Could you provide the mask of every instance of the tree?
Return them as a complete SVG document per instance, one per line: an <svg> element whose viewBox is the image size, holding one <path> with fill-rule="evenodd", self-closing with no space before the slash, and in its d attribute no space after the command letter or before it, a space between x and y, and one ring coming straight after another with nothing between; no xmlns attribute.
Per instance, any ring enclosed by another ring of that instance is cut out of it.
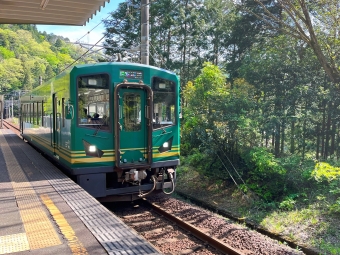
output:
<svg viewBox="0 0 340 255"><path fill-rule="evenodd" d="M202 144L207 136L206 130L213 130L215 125L214 121L216 118L216 104L221 103L227 94L225 81L225 77L220 69L216 66L210 63L205 63L200 75L196 78L194 82L189 82L183 92L184 97L187 105L184 110L185 121L183 133L188 135L187 139L190 141L192 138L197 141L197 138ZM191 137L192 134L196 134L196 136ZM198 142L191 141L195 144Z"/></svg>
<svg viewBox="0 0 340 255"><path fill-rule="evenodd" d="M106 30L106 36L104 44L105 46L109 46L111 48L107 48L105 53L109 55L114 55L118 53L123 54L126 50L134 47L138 47L140 43L140 14L139 10L129 6L125 3L120 3L116 11L111 13L111 19L105 19L104 23ZM140 0L138 0L136 4L140 4Z"/></svg>
<svg viewBox="0 0 340 255"><path fill-rule="evenodd" d="M22 89L29 90L39 85L39 76L43 76L44 80L51 78L66 67L73 63L75 58L79 58L85 51L78 46L66 44L61 36L43 34L42 38L34 25L2 25L0 28L0 71L1 93L8 93L13 90ZM92 62L96 59L96 55L84 56L81 60L83 63ZM55 46L43 39L49 38ZM55 52L50 49L54 47Z"/></svg>
<svg viewBox="0 0 340 255"><path fill-rule="evenodd" d="M313 51L321 65L331 81L335 83L340 83L340 78L339 63L337 59L340 50L339 31L339 16L338 12L339 6L338 1L334 0L327 1L323 0L312 1L300 0L293 1L291 0L279 0L274 3L282 10L281 16L275 15L261 0L255 0L259 7L261 7L263 11L262 13L255 13L248 8L245 9L252 13L265 22L270 27L302 41L309 45Z"/></svg>

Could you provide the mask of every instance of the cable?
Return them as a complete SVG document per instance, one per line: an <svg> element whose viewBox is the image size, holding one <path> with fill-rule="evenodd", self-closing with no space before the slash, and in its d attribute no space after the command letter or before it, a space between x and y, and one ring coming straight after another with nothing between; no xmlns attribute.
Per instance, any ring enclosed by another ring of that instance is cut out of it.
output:
<svg viewBox="0 0 340 255"><path fill-rule="evenodd" d="M240 178L244 185L246 185L244 181L234 166L227 155L225 153L223 149L222 151L224 155L228 160L231 165L236 173L237 173L238 177Z"/></svg>
<svg viewBox="0 0 340 255"><path fill-rule="evenodd" d="M150 191L148 191L147 193L143 193L140 189L139 195L137 195L141 198L146 196L153 192L155 190L157 181L156 177L153 175L151 177L153 181L153 186Z"/></svg>
<svg viewBox="0 0 340 255"><path fill-rule="evenodd" d="M94 44L96 45L91 46L88 50L75 60L65 68L61 70L59 74L63 72L74 64L79 60L82 58L91 50L105 37L107 33L105 34L103 34L105 35Z"/></svg>
<svg viewBox="0 0 340 255"><path fill-rule="evenodd" d="M173 174L176 172L172 169L167 169L168 177L170 178L171 184L171 191L167 192L166 190L165 192L164 183L164 179L165 171L163 168L162 175L162 192L167 195L169 195L173 193L175 189L175 185L174 178Z"/></svg>
<svg viewBox="0 0 340 255"><path fill-rule="evenodd" d="M221 158L218 154L218 152L215 152L216 156L218 157L226 171L227 171L229 175L237 187L244 195L244 196L248 197L245 193L240 187L234 178L231 173L226 166ZM215 145L218 151L222 151L229 162L238 176L241 180L244 185L247 186L243 179L242 179L240 175L223 150L224 149L220 149L220 148L216 142L214 138L212 142ZM204 143L207 147L208 145L206 141L205 141L203 141L203 145Z"/></svg>
<svg viewBox="0 0 340 255"><path fill-rule="evenodd" d="M107 35L109 33L106 33L93 45L84 53L70 64L65 68L60 71L58 75L60 74L73 65L79 60L84 57L87 53L95 47L96 47L98 43L104 39ZM128 15L125 15L116 25L118 26L126 17Z"/></svg>
<svg viewBox="0 0 340 255"><path fill-rule="evenodd" d="M87 51L85 52L70 64L60 71L58 75L65 71L66 70L77 62L82 58L91 50L95 47L96 47L98 43L104 39L109 33L105 33L94 45L87 49ZM108 19L111 15L109 15L94 27L86 34L77 40L76 42L80 42L78 41L80 40L92 31L97 27L103 22ZM119 26L122 21L129 15L128 11L125 15L115 26ZM124 40L126 40L119 34L117 34L118 36ZM52 78L53 77L48 77L47 80ZM132 11L134 12L139 9L136 9ZM155 2L151 2L149 4L153 3ZM177 4L177 5L178 6L180 3ZM166 66L165 64L165 68L167 68Z"/></svg>
<svg viewBox="0 0 340 255"><path fill-rule="evenodd" d="M105 21L103 20L107 20L111 15L112 14L108 15L105 19L101 20L101 22L99 23L84 35L75 42L77 43L78 42L87 35L91 32L102 23Z"/></svg>

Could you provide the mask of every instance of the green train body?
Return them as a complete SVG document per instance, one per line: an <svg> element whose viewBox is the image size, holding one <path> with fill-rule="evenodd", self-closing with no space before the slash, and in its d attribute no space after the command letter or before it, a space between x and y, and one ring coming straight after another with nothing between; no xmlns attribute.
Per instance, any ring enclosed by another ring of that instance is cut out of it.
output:
<svg viewBox="0 0 340 255"><path fill-rule="evenodd" d="M147 195L154 190L162 190L166 193L172 192L174 188L176 175L175 170L179 162L180 146L179 123L179 83L178 78L174 73L154 67L140 64L115 62L116 63L100 63L75 66L72 70L62 74L35 89L30 93L21 98L21 115L20 122L23 138L53 159L81 186L95 197L103 199L130 200Z"/></svg>

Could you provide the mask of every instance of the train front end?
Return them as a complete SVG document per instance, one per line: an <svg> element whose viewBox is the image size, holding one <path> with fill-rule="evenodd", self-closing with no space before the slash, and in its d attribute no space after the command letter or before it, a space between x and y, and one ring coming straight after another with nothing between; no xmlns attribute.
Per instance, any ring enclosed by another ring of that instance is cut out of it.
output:
<svg viewBox="0 0 340 255"><path fill-rule="evenodd" d="M179 164L180 143L179 128L179 84L177 76L172 73L161 69L143 65L128 63L105 63L91 68L91 73L88 68L81 67L71 72L71 79L76 80L74 95L76 99L73 104L74 116L72 130L72 141L75 160L72 165L72 174L77 177L77 182L87 191L102 201L133 200L144 197L159 191L169 194L174 191L176 179L176 168Z"/></svg>

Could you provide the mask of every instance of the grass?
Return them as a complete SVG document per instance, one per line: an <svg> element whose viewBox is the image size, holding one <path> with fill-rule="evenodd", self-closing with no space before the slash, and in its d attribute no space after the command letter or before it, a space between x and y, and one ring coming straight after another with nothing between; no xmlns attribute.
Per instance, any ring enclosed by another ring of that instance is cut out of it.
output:
<svg viewBox="0 0 340 255"><path fill-rule="evenodd" d="M319 244L319 248L321 252L327 252L327 254L337 255L340 254L340 248L339 246L335 246L331 243L326 242L322 240L320 240Z"/></svg>
<svg viewBox="0 0 340 255"><path fill-rule="evenodd" d="M206 176L202 177L195 171L186 167L186 171L182 171L177 180L177 190L207 202L219 209L224 209L236 215L240 218L245 218L254 222L273 233L278 234L284 237L288 240L296 242L299 247L303 246L312 248L319 251L323 255L327 255L340 254L340 219L339 214L330 213L328 197L319 193L323 191L312 190L300 199L294 200L294 203L287 199L287 203L280 210L279 203L268 202L264 202L260 200L254 195L247 193L249 197L245 198L244 194L232 183L210 180Z"/></svg>

